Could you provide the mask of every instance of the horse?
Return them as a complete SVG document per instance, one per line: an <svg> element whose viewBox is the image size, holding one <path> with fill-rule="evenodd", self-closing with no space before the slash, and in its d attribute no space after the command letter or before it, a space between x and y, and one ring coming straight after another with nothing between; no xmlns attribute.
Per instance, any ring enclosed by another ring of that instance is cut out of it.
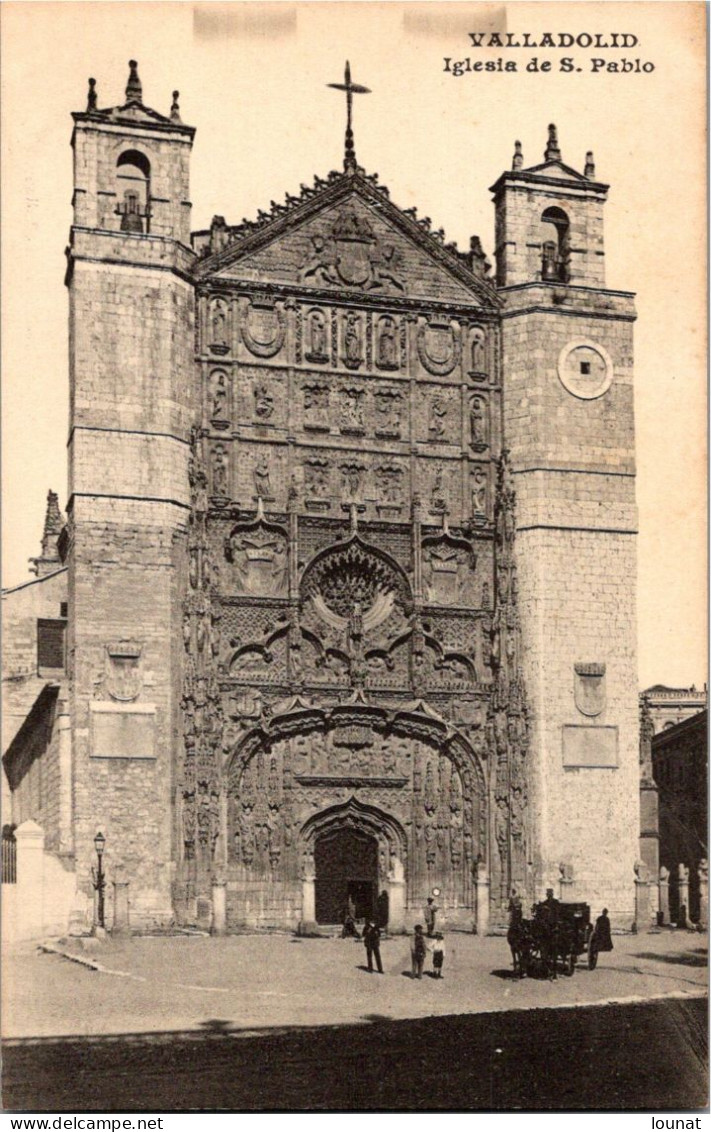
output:
<svg viewBox="0 0 711 1132"><path fill-rule="evenodd" d="M521 978L526 977L530 964L532 945L532 940L528 923L524 920L521 905L513 902L510 908L510 917L507 935L507 941L511 951L512 957L514 974Z"/></svg>

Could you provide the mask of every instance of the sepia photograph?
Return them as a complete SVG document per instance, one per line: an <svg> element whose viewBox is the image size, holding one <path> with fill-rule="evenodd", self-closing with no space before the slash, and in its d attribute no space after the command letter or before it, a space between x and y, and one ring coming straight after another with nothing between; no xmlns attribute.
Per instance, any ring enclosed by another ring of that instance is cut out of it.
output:
<svg viewBox="0 0 711 1132"><path fill-rule="evenodd" d="M5 1113L144 1114L125 1128L162 1128L156 1113L691 1113L708 1111L707 306L706 4L694 2L18 2L2 8L2 1106Z"/></svg>

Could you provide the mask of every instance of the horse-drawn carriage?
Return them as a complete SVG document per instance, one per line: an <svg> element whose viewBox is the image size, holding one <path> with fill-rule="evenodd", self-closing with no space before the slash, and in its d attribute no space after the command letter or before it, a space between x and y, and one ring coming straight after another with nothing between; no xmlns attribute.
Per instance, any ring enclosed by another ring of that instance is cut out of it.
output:
<svg viewBox="0 0 711 1132"><path fill-rule="evenodd" d="M568 975L573 975L578 956L588 953L588 966L593 969L597 960L597 953L590 945L592 930L589 905L584 903L565 903L553 900L548 900L534 906L532 918L528 920L523 918L520 906L514 906L511 911L511 919L507 936L513 959L514 971L521 978L537 972L556 979L559 962Z"/></svg>

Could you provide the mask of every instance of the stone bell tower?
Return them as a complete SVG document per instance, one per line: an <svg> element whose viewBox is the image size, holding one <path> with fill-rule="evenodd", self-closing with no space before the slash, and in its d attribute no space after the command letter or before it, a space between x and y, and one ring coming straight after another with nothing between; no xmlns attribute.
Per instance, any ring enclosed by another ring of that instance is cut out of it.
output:
<svg viewBox="0 0 711 1132"><path fill-rule="evenodd" d="M194 293L188 276L195 257L190 249L189 159L195 129L181 123L176 91L168 117L145 106L136 63L132 61L123 105L99 109L95 81L90 78L87 109L74 115L74 220L67 252L70 311L70 493L68 511L69 619L69 669L72 706L75 851L79 884L90 894L89 871L96 831L105 834L107 873L125 868L131 879L132 918L137 922L171 915L171 857L172 747L178 709L171 673L179 662L180 623L179 596L182 544L189 505L188 467L190 430L194 416L191 358L194 322Z"/></svg>
<svg viewBox="0 0 711 1132"><path fill-rule="evenodd" d="M526 168L518 141L511 169L495 183L497 284L504 304L502 323L504 376L503 419L516 499L516 549L524 674L531 712L529 790L536 894L552 886L563 899L589 901L598 914L603 903L620 924L632 920L639 812L636 612L636 527L632 359L633 295L605 288L602 214L609 187L596 179L592 153L587 153L583 174L563 163L555 127L551 125L543 163Z"/></svg>

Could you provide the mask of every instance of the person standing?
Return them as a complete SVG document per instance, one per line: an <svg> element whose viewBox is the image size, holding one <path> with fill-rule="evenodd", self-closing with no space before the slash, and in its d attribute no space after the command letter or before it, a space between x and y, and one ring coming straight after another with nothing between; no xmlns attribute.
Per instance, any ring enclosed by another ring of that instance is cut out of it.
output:
<svg viewBox="0 0 711 1132"><path fill-rule="evenodd" d="M554 891L551 887L546 892L546 900L537 906L536 920L541 930L541 956L546 971L550 979L557 981L558 939L559 909L560 905L558 900L554 898Z"/></svg>
<svg viewBox="0 0 711 1132"><path fill-rule="evenodd" d="M432 937L435 931L436 917L439 910L438 906L435 902L433 897L428 897L426 906L423 910L427 933L427 937Z"/></svg>
<svg viewBox="0 0 711 1132"><path fill-rule="evenodd" d="M373 973L373 958L375 958L378 972L382 974L383 970L380 952L380 945L381 933L379 927L371 920L366 922L363 934L363 939L366 949L368 972Z"/></svg>
<svg viewBox="0 0 711 1132"><path fill-rule="evenodd" d="M603 908L602 913L596 920L594 931L594 943L596 951L609 951L613 950L613 944L611 938L611 925L607 908Z"/></svg>
<svg viewBox="0 0 711 1132"><path fill-rule="evenodd" d="M426 955L427 946L422 925L416 924L414 930L414 934L411 944L412 974L413 978L421 979Z"/></svg>
<svg viewBox="0 0 711 1132"><path fill-rule="evenodd" d="M435 933L433 951L433 970L435 978L442 978L442 971L445 953L445 944L442 932Z"/></svg>

